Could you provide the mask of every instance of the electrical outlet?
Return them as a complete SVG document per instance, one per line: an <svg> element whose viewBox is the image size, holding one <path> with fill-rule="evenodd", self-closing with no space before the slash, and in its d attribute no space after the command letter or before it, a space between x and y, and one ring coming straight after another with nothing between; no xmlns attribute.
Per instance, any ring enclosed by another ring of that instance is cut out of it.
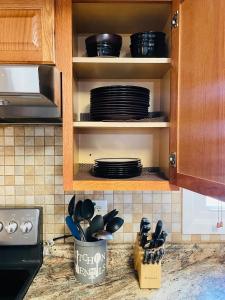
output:
<svg viewBox="0 0 225 300"><path fill-rule="evenodd" d="M94 202L96 203L95 207L95 215L103 215L107 213L107 201L105 200L98 200Z"/></svg>

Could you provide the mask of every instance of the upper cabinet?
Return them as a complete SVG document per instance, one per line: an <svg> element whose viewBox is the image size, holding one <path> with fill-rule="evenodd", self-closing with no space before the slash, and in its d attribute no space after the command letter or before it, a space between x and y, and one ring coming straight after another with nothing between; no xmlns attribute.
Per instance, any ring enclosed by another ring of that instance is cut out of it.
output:
<svg viewBox="0 0 225 300"><path fill-rule="evenodd" d="M62 37L64 47L61 51L62 63L64 99L64 125L63 129L64 139L64 186L66 190L175 190L179 187L184 187L190 190L225 200L225 37L224 33L225 23L225 0L216 1L206 0L182 0L108 1L104 0L74 1L60 0L61 15L67 18ZM108 85L136 85L148 88L150 92L149 112L160 110L166 118L160 122L131 120L132 122L115 121L109 122L90 121L90 89ZM130 179L113 180L93 177L90 172L95 159L102 157L137 157L141 159L145 172L141 176ZM157 58L136 58L130 56L130 35L136 31L165 31L168 45L168 56ZM122 36L123 44L119 58L97 57L87 57L84 40L90 35L102 32L118 33ZM149 167L158 167L164 175L158 174L150 174Z"/></svg>
<svg viewBox="0 0 225 300"><path fill-rule="evenodd" d="M210 0L185 0L180 4L179 11L179 27L175 29L179 43L178 63L175 67L177 72L177 78L173 78L177 84L177 98L174 94L174 115L177 119L176 125L171 137L174 141L171 144L172 151L177 153L177 160L176 173L174 177L174 183L180 186L206 195L210 195L221 199L225 199L225 36L224 32L225 24L225 0L219 0L215 2Z"/></svg>
<svg viewBox="0 0 225 300"><path fill-rule="evenodd" d="M45 63L49 64L54 63L54 0L2 0L0 4L0 63Z"/></svg>

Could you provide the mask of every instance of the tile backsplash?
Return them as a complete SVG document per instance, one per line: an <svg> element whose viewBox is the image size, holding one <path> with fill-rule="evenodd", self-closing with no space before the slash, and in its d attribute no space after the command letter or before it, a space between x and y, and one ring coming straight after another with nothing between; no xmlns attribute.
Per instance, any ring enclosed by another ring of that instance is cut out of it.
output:
<svg viewBox="0 0 225 300"><path fill-rule="evenodd" d="M62 167L63 161L62 138L62 128L59 126L12 126L0 127L0 206L43 206L44 216L44 238L48 240L68 232L64 222L67 211L67 205L73 193L64 193L63 186L63 172ZM132 242L134 239L138 230L140 220L144 215L155 223L160 217L164 222L166 231L169 233L168 240L175 242L191 242L205 240L217 241L223 239L223 236L213 235L208 239L203 235L182 235L181 221L182 215L182 197L181 192L153 192L149 191L133 192L104 191L98 192L87 191L77 193L76 198L81 199L89 198L95 201L97 205L101 201L105 201L107 205L107 211L115 208L119 210L121 215L125 221L123 228L114 235L114 242Z"/></svg>

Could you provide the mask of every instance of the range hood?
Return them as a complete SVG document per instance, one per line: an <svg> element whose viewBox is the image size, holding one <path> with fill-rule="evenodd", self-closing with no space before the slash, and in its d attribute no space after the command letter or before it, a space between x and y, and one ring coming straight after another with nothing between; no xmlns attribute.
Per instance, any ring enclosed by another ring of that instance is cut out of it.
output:
<svg viewBox="0 0 225 300"><path fill-rule="evenodd" d="M36 66L18 66L0 65L0 123L17 123L21 124L26 123L61 123L61 83L60 74L54 66L44 65Z"/></svg>

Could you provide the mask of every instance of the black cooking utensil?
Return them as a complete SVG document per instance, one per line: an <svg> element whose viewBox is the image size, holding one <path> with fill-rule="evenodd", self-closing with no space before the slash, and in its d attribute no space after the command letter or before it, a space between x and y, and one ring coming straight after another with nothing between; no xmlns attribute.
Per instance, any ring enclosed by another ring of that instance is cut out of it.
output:
<svg viewBox="0 0 225 300"><path fill-rule="evenodd" d="M93 233L99 232L97 231L102 231L104 228L104 221L102 216L101 215L97 215L90 221L90 225L88 231L89 229L89 233L92 237Z"/></svg>
<svg viewBox="0 0 225 300"><path fill-rule="evenodd" d="M103 216L104 224L105 225L110 222L111 222L114 217L118 214L118 211L115 209L109 212Z"/></svg>
<svg viewBox="0 0 225 300"><path fill-rule="evenodd" d="M71 199L68 205L68 212L69 216L73 216L74 214L75 200L75 194Z"/></svg>
<svg viewBox="0 0 225 300"><path fill-rule="evenodd" d="M93 217L94 213L94 206L93 202L89 199L85 199L82 204L81 209L81 214L82 218L88 221L89 222L91 221L89 220Z"/></svg>
<svg viewBox="0 0 225 300"><path fill-rule="evenodd" d="M107 223L106 227L106 231L113 233L120 229L121 226L123 225L124 221L122 218L118 217L114 217L109 223Z"/></svg>

